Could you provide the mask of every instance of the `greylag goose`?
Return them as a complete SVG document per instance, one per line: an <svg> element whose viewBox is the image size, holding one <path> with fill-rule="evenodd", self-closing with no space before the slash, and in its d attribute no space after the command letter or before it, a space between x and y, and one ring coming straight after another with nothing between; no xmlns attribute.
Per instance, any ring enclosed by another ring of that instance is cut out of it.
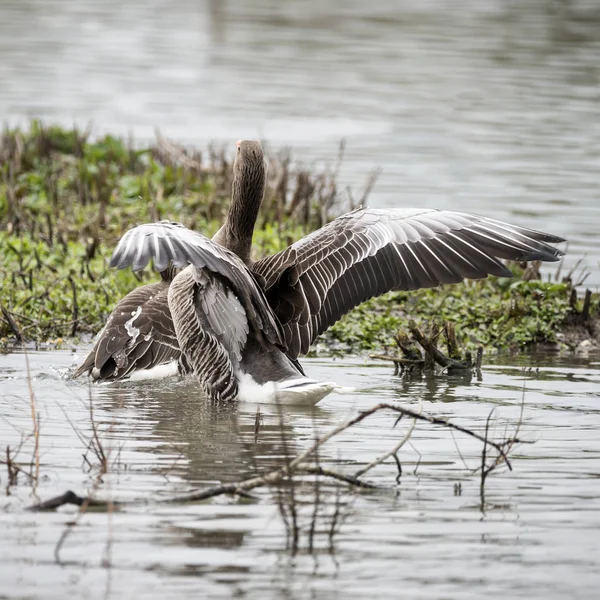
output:
<svg viewBox="0 0 600 600"><path fill-rule="evenodd" d="M429 209L357 209L338 218L280 252L253 263L250 259L251 236L265 186L265 164L259 143L246 141L237 143L232 202L226 222L212 240L175 223L163 222L138 226L126 233L113 253L112 267L142 269L151 259L158 270L164 272L173 265L184 270L166 283L155 294L145 293L136 306L135 290L118 304L90 354L75 375L88 371L96 379L116 379L178 359L178 370L192 370L209 396L226 400L236 396L241 378L248 375L259 384L269 381L306 383L297 357L306 352L317 337L352 308L370 298L391 290L409 290L492 276L512 276L502 259L556 261L564 254L548 244L563 242L563 238L475 215Z"/></svg>
<svg viewBox="0 0 600 600"><path fill-rule="evenodd" d="M168 288L177 271L172 265L160 273L162 281L134 289L119 302L109 317L107 323L98 335L96 342L87 357L74 373L75 378L86 372L96 381L113 381L130 378L160 377L189 371L185 356L181 354L167 299ZM236 253L246 264L251 265L250 253L254 226L264 193L266 179L263 152L259 142L238 142L232 186L232 199L225 223L213 237L213 241Z"/></svg>

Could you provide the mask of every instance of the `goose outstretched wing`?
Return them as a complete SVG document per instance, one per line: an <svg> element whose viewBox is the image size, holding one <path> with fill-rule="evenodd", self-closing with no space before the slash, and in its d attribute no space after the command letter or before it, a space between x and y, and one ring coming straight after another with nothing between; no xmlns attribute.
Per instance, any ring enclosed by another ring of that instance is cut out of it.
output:
<svg viewBox="0 0 600 600"><path fill-rule="evenodd" d="M512 276L500 259L557 261L564 253L549 245L565 241L556 236L465 213L424 209L382 209L360 208L336 219L322 228L306 236L283 251L255 263L252 269L263 285L266 295L283 327L290 358L306 352L317 337L351 309L368 299L391 290L409 290L458 282L465 278L478 279L489 275Z"/></svg>

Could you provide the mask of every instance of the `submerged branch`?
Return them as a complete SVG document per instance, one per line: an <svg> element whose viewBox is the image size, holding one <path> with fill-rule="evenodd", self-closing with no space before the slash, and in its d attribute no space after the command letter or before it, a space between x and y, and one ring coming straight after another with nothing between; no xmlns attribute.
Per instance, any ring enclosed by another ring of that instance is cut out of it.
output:
<svg viewBox="0 0 600 600"><path fill-rule="evenodd" d="M421 405L415 410L388 403L379 403L368 409L341 423L322 436L316 438L310 446L294 458L289 457L283 465L264 474L235 482L150 501L144 500L144 504L151 502L158 504L198 502L223 495L238 495L247 496L250 491L260 487L277 485L286 481L293 483L294 477L308 474L343 482L355 488L374 489L378 487L359 478L393 456L399 466L398 451L409 440L417 421L421 421L459 431L482 442L485 448L493 448L497 453L496 464L504 463L512 470L507 451L522 440L515 437L498 443L489 439L487 433L482 435L468 428L450 422L444 418L423 414ZM396 423L403 417L409 417L414 420L408 430L391 449L352 475L346 474L334 469L322 466L318 455L320 448L333 438L381 410L388 410L398 415ZM32 511L51 510L67 504L73 504L82 508L95 507L110 510L139 502L128 503L106 502L89 497L82 497L69 491L64 494L30 507Z"/></svg>

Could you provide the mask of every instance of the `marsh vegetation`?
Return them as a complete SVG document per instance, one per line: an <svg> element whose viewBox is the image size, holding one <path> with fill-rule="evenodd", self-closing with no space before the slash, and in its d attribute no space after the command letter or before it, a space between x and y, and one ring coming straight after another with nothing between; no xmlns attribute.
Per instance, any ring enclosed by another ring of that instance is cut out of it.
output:
<svg viewBox="0 0 600 600"><path fill-rule="evenodd" d="M179 221L210 236L220 227L230 201L232 174L232 156L228 149L212 147L202 151L167 141L158 132L155 144L146 147L111 135L92 140L88 131L68 130L34 121L27 130L5 128L0 141L0 336L6 345L10 340L59 343L65 339L98 332L117 300L136 286L156 276L150 272L112 271L106 263L120 235L137 223L166 219ZM523 266L511 265L515 279L495 278L415 292L393 292L368 302L347 315L326 334L317 349L323 352L352 353L393 348L398 329L407 329L412 318L421 325L433 322L456 324L458 342L470 351L481 345L487 351L513 349L552 344L575 348L583 339L595 339L599 301L596 294L580 304L574 291L587 277L580 269L543 276L538 265ZM299 165L286 150L268 152L269 174L266 194L254 239L256 258L281 249L344 211L366 202L377 177L373 172L360 193L340 189L336 179L345 151L341 144L337 161L323 170Z"/></svg>

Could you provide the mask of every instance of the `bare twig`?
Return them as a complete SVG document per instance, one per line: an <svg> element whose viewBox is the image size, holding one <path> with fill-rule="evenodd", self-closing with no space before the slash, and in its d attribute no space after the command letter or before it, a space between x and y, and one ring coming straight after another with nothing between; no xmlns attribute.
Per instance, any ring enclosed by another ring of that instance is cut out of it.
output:
<svg viewBox="0 0 600 600"><path fill-rule="evenodd" d="M31 415L33 427L34 448L33 453L33 464L36 470L32 474L32 480L36 485L39 480L40 463L39 446L40 418L36 408L36 400L31 380L31 374L28 354L25 352L26 369L28 390L30 397L30 401Z"/></svg>
<svg viewBox="0 0 600 600"><path fill-rule="evenodd" d="M93 468L87 457L87 452L91 450L98 461L99 468L90 492L87 497L82 498L70 492L65 495L63 503L77 504L81 509L74 520L70 521L58 540L54 550L54 556L57 563L61 565L60 552L68 536L86 512L90 506L101 507L107 509L109 522L109 534L105 551L104 567L109 568L112 543L112 532L111 528L112 516L116 503L111 500L105 501L98 501L93 498L93 494L102 482L102 477L108 472L112 447L105 451L94 416L92 393L90 385L88 398L91 435L87 442L86 451L83 456L84 460ZM85 438L74 426L72 422L68 419L80 440L85 443ZM106 595L110 592L111 579L109 573L107 574ZM39 510L41 505L34 505L30 510ZM107 431L113 431L114 421Z"/></svg>
<svg viewBox="0 0 600 600"><path fill-rule="evenodd" d="M76 285L72 277L69 274L68 280L71 286L72 292L72 301L73 305L72 310L72 321L71 336L75 336L77 332L78 324L78 320L79 310L77 298L77 290Z"/></svg>
<svg viewBox="0 0 600 600"><path fill-rule="evenodd" d="M360 200L358 203L359 206L366 206L368 198L370 195L381 173L381 168L376 168L368 174L364 189Z"/></svg>
<svg viewBox="0 0 600 600"><path fill-rule="evenodd" d="M255 445L257 443L261 425L263 422L262 416L260 410L260 405L257 405L254 424L254 441Z"/></svg>
<svg viewBox="0 0 600 600"><path fill-rule="evenodd" d="M23 466L17 464L16 459L26 438L22 437L19 445L16 449L12 450L8 444L5 451L6 455L6 460L0 460L0 464L5 464L7 468L7 495L10 487L17 484L18 477L19 473L25 475L33 485L36 482L31 472L31 468L32 464L30 464L30 473L24 470Z"/></svg>
<svg viewBox="0 0 600 600"><path fill-rule="evenodd" d="M366 473L377 466L382 463L390 457L394 457L397 465L399 474L398 479L401 475L402 469L397 454L400 450L410 438L416 425L417 419L413 418L409 427L405 434L395 446L380 456L364 467L358 470L354 473L354 477L357 478ZM417 413L422 414L422 397L419 396Z"/></svg>
<svg viewBox="0 0 600 600"><path fill-rule="evenodd" d="M323 467L322 466L309 464L310 465L300 465L296 467L296 471L301 473L314 474L319 475L346 483L358 488L371 489L378 489L381 487L362 480L355 475L347 475L334 470Z"/></svg>
<svg viewBox="0 0 600 600"><path fill-rule="evenodd" d="M316 474L321 475L315 478L314 487L314 495L313 508L309 530L308 539L308 549L311 554L313 552L313 548L315 532L319 515L319 511L321 500L321 478L324 474L320 463L320 454L318 450L315 453L315 467L320 471ZM316 439L318 436L318 429L315 420L315 413L313 409L312 416L313 431Z"/></svg>
<svg viewBox="0 0 600 600"><path fill-rule="evenodd" d="M286 506L289 513L289 520L285 511L281 511L284 518L284 522L288 528L288 539L291 538L291 551L295 554L298 549L299 541L299 529L295 482L292 476L293 472L290 468L291 457L286 434L282 407L278 397L276 399L278 412L279 426L285 467L283 473L284 477L279 481L288 483L287 490L287 501ZM280 509L283 508L283 503L280 503Z"/></svg>
<svg viewBox="0 0 600 600"><path fill-rule="evenodd" d="M340 486L337 486L335 499L334 512L332 516L329 530L328 535L330 552L333 552L334 546L334 538L339 528L340 523L341 519L341 509L342 505L341 498L341 491Z"/></svg>
<svg viewBox="0 0 600 600"><path fill-rule="evenodd" d="M484 443L482 450L481 466L480 489L480 503L483 510L485 503L485 482L488 475L491 472L486 465L487 449L487 443ZM488 438L489 427L491 419L495 411L495 408L493 408L488 415L486 420L485 435L486 442Z"/></svg>

